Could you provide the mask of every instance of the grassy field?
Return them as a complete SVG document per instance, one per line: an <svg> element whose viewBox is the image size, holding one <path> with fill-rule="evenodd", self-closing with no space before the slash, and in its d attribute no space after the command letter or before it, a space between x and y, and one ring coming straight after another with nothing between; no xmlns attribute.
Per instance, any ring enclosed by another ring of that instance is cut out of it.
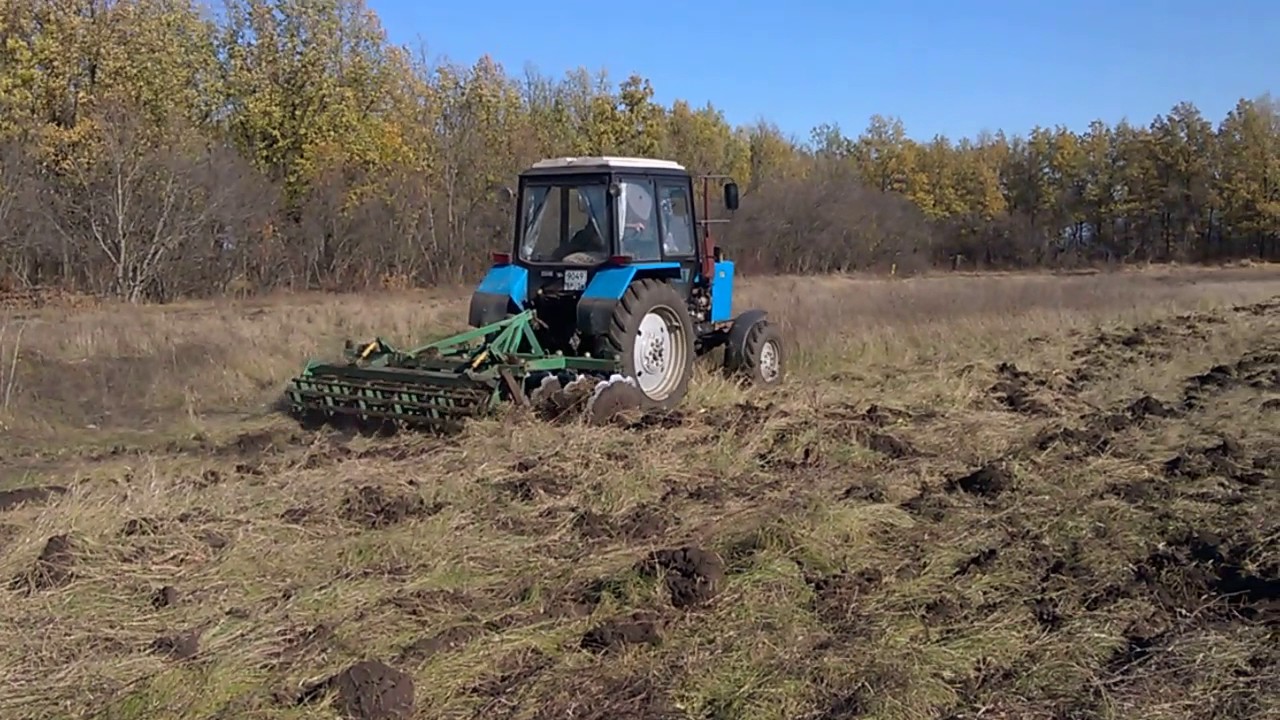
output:
<svg viewBox="0 0 1280 720"><path fill-rule="evenodd" d="M475 423L455 439L304 434L269 409L306 354L331 355L345 336L410 340L462 324L466 298L451 293L289 297L233 304L19 311L0 314L0 548L0 716L7 718L376 718L1114 718L1280 718L1280 270L1244 268L1076 276L979 276L894 281L788 278L747 280L739 305L770 308L791 341L788 383L772 391L734 387L703 367L680 414L628 429L558 426L515 415ZM377 689L390 707L382 716L361 705Z"/></svg>

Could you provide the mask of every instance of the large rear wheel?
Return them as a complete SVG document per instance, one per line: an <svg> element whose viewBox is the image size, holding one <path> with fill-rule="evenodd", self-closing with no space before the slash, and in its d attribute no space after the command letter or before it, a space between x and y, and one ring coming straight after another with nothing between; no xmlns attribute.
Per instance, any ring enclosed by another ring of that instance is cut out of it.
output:
<svg viewBox="0 0 1280 720"><path fill-rule="evenodd" d="M631 284L614 309L608 335L604 338L606 352L620 360L623 375L635 380L649 407L669 410L679 404L686 394L694 363L694 337L693 324L683 297L670 285L657 279L642 279Z"/></svg>

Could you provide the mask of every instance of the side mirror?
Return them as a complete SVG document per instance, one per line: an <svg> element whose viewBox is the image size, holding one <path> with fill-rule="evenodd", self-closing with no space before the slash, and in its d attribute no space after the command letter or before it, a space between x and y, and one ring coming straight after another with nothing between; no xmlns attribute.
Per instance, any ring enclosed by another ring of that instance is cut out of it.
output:
<svg viewBox="0 0 1280 720"><path fill-rule="evenodd" d="M724 200L726 208L730 210L736 210L739 206L739 189L736 183L729 182L724 185Z"/></svg>
<svg viewBox="0 0 1280 720"><path fill-rule="evenodd" d="M504 201L509 202L513 201L515 198L515 192L510 186L503 186L498 190Z"/></svg>

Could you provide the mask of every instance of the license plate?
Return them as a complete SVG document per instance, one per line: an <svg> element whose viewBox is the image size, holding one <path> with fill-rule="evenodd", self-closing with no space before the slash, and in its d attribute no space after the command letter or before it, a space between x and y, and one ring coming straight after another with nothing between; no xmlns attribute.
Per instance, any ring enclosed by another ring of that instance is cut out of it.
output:
<svg viewBox="0 0 1280 720"><path fill-rule="evenodd" d="M583 270L566 270L564 276L564 289L567 291L576 291L585 289L587 279L587 271Z"/></svg>

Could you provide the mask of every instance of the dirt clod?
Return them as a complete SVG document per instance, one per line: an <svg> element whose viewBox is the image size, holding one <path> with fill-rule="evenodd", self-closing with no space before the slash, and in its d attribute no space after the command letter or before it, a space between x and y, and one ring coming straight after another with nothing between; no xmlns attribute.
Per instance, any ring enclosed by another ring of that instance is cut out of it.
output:
<svg viewBox="0 0 1280 720"><path fill-rule="evenodd" d="M172 659L181 660L191 659L199 653L199 642L201 633L197 631L188 632L180 633L158 637L151 644L152 651Z"/></svg>
<svg viewBox="0 0 1280 720"><path fill-rule="evenodd" d="M357 663L334 676L328 682L329 687L337 691L336 707L343 717L353 720L402 720L413 716L415 705L415 690L412 676L376 660L365 660Z"/></svg>
<svg viewBox="0 0 1280 720"><path fill-rule="evenodd" d="M687 546L681 548L656 551L640 564L639 570L645 574L655 574L659 571L665 571L665 584L670 594L671 604L678 609L706 603L718 593L724 580L725 572L723 561L715 555L703 549Z"/></svg>
<svg viewBox="0 0 1280 720"><path fill-rule="evenodd" d="M951 506L951 502L944 496L927 488L921 488L916 495L902 502L900 506L909 513L924 518L933 522L942 522Z"/></svg>
<svg viewBox="0 0 1280 720"><path fill-rule="evenodd" d="M369 529L377 529L387 527L414 518L428 517L441 511L445 506L441 503L429 503L422 497L411 491L392 491L377 485L363 485L349 492L343 502L340 511L342 517L351 522L359 524Z"/></svg>
<svg viewBox="0 0 1280 720"><path fill-rule="evenodd" d="M867 630L867 616L863 608L867 596L879 587L884 578L883 573L872 568L855 571L843 570L825 575L807 577L806 581L813 590L812 610L831 632L847 640L863 636Z"/></svg>
<svg viewBox="0 0 1280 720"><path fill-rule="evenodd" d="M595 540L610 537L616 532L611 520L608 516L591 510L583 510L574 515L573 525L581 536L590 540Z"/></svg>
<svg viewBox="0 0 1280 720"><path fill-rule="evenodd" d="M588 630L581 639L580 645L584 650L599 651L617 648L622 646L639 644L658 645L662 640L662 629L655 615L647 613L635 613L628 617L607 621Z"/></svg>
<svg viewBox="0 0 1280 720"><path fill-rule="evenodd" d="M15 509L23 505L42 503L54 496L63 494L67 492L67 487L49 485L51 486L29 487L0 491L0 511L5 511Z"/></svg>
<svg viewBox="0 0 1280 720"><path fill-rule="evenodd" d="M438 653L459 648L484 634L484 628L476 624L460 624L451 626L433 635L422 637L402 649L399 660L404 661L420 661L425 660Z"/></svg>
<svg viewBox="0 0 1280 720"><path fill-rule="evenodd" d="M954 577L959 577L967 574L971 572L984 570L994 562L999 556L999 550L996 548L986 548L965 559L957 568L954 573Z"/></svg>
<svg viewBox="0 0 1280 720"><path fill-rule="evenodd" d="M618 524L619 529L624 537L633 540L647 539L659 535L675 524L677 519L668 511L652 505L645 504L636 507L624 515Z"/></svg>
<svg viewBox="0 0 1280 720"><path fill-rule="evenodd" d="M30 570L16 575L10 582L11 589L27 593L61 587L70 583L75 578L72 568L75 561L75 546L70 536L64 534L50 537Z"/></svg>
<svg viewBox="0 0 1280 720"><path fill-rule="evenodd" d="M867 407L863 414L863 419L868 423L876 427L886 427L904 422L912 418L912 413L902 409L889 407L873 403Z"/></svg>
<svg viewBox="0 0 1280 720"><path fill-rule="evenodd" d="M1031 373L1021 370L1011 362L1001 362L995 369L997 380L989 389L993 397L1008 409L1014 412L1038 416L1048 416L1053 414L1053 409L1037 396L1037 391L1045 384L1034 377Z"/></svg>
<svg viewBox="0 0 1280 720"><path fill-rule="evenodd" d="M1257 555L1258 544L1247 538L1225 540L1214 533L1201 530L1183 530L1170 535L1160 547L1154 549L1135 567L1134 578L1140 584L1150 588L1158 602L1167 607L1189 611L1205 612L1206 597L1235 614L1269 623L1280 622L1280 565L1273 561L1256 564L1249 562L1250 558Z"/></svg>
<svg viewBox="0 0 1280 720"><path fill-rule="evenodd" d="M569 490L563 482L549 474L534 473L526 476L503 482L499 486L504 492L520 502L530 503L535 502L543 497L562 497L567 494Z"/></svg>
<svg viewBox="0 0 1280 720"><path fill-rule="evenodd" d="M877 504L885 502L887 497L884 485L874 481L865 481L852 484L847 487L840 497L847 501L859 501Z"/></svg>
<svg viewBox="0 0 1280 720"><path fill-rule="evenodd" d="M1003 465L992 463L984 466L964 476L954 479L948 483L948 490L958 489L966 493L987 498L994 498L1013 487L1013 476Z"/></svg>
<svg viewBox="0 0 1280 720"><path fill-rule="evenodd" d="M920 453L908 442L888 433L870 433L864 441L868 449L894 459L900 459L914 457Z"/></svg>
<svg viewBox="0 0 1280 720"><path fill-rule="evenodd" d="M128 518L121 528L120 533L124 537L147 536L154 535L162 529L164 523L160 519L151 517Z"/></svg>
<svg viewBox="0 0 1280 720"><path fill-rule="evenodd" d="M173 606L177 604L180 598L179 592L174 586L166 585L157 589L153 594L151 600L152 606L157 609L161 609Z"/></svg>
<svg viewBox="0 0 1280 720"><path fill-rule="evenodd" d="M1163 418L1173 417L1177 413L1173 408L1161 401L1149 395L1144 395L1131 403L1126 409L1127 414L1132 418L1139 421L1150 417Z"/></svg>

